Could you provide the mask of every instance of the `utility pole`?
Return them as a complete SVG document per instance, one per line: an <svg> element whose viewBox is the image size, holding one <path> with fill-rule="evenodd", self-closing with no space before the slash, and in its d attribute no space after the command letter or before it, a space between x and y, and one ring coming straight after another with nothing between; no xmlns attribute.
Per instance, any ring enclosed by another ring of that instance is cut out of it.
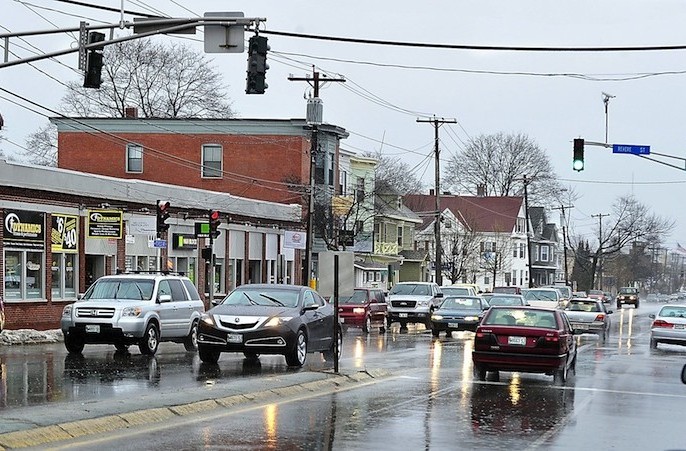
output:
<svg viewBox="0 0 686 451"><path fill-rule="evenodd" d="M440 227L441 212L440 207L440 162L439 157L440 153L439 144L439 127L446 123L457 123L456 119L452 119L438 118L434 115L431 119L417 119L416 122L421 123L433 123L435 134L435 146L434 150L435 164L435 219L434 224L435 244L435 281L440 287L442 284L442 268L441 255L442 249Z"/></svg>
<svg viewBox="0 0 686 451"><path fill-rule="evenodd" d="M565 213L565 209L573 208L573 206L566 206L561 203L560 207L553 207L552 210L561 210L562 218L563 245L564 265L565 286L569 286L568 271L568 266L567 257L568 259L567 250L567 221Z"/></svg>
<svg viewBox="0 0 686 451"><path fill-rule="evenodd" d="M306 81L313 89L313 98L308 99L307 116L306 120L311 129L310 165L309 176L309 192L307 214L307 227L306 238L305 261L303 268L303 284L306 286L311 286L312 269L312 247L314 231L313 223L314 215L315 170L316 166L316 159L318 152L318 126L322 124L323 118L323 105L319 97L320 85L329 82L345 82L345 78L330 78L325 75L323 77L312 65L312 76L298 77L290 75L288 81Z"/></svg>
<svg viewBox="0 0 686 451"><path fill-rule="evenodd" d="M531 244L531 240L529 226L529 217L528 194L528 185L530 181L525 174L523 177L524 190L525 212L525 226L527 245L527 254L528 278L528 284L529 288L533 288L532 259Z"/></svg>
<svg viewBox="0 0 686 451"><path fill-rule="evenodd" d="M599 237L598 260L598 273L599 277L598 278L597 289L602 291L603 287L602 260L602 218L611 215L602 213L595 215L591 215L591 217L597 217L599 220Z"/></svg>

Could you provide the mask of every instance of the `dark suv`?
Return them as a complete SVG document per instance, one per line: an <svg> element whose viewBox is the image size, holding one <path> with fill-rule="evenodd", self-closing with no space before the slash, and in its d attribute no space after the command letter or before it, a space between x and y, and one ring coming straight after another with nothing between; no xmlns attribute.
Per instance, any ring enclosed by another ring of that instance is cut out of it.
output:
<svg viewBox="0 0 686 451"><path fill-rule="evenodd" d="M197 348L197 333L198 323L205 309L204 304L192 282L185 276L158 273L152 274L141 274L135 273L100 277L76 302L64 307L61 324L66 349L71 353L80 354L86 344L113 344L119 352L127 352L129 345L138 345L140 352L146 355L155 355L160 341L171 341L184 344L186 350L194 352Z"/></svg>
<svg viewBox="0 0 686 451"><path fill-rule="evenodd" d="M364 333L369 333L373 325L378 325L381 333L385 333L385 324L387 308L386 298L384 292L378 288L355 288L352 296L339 299L339 319L344 328L348 326L361 327Z"/></svg>
<svg viewBox="0 0 686 451"><path fill-rule="evenodd" d="M635 308L639 308L639 289L634 287L623 287L619 289L616 298L617 309L621 309L623 304L633 304Z"/></svg>

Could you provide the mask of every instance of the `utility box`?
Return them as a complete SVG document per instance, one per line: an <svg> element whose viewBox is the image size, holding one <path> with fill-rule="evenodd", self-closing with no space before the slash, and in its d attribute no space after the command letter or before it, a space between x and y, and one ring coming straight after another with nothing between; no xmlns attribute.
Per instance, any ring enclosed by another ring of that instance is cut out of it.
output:
<svg viewBox="0 0 686 451"><path fill-rule="evenodd" d="M334 258L337 254L339 260L338 269L338 291L339 297L350 296L353 294L354 284L354 252L349 252L338 251L336 252L320 252L318 255L319 260L318 269L318 287L317 292L322 296L326 298L332 298L334 294Z"/></svg>

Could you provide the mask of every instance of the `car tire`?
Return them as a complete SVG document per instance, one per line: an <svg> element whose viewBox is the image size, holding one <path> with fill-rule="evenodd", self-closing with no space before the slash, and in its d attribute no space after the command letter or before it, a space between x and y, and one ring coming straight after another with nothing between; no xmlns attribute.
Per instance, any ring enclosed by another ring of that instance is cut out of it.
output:
<svg viewBox="0 0 686 451"><path fill-rule="evenodd" d="M153 323L149 323L146 327L145 332L143 336L140 340L138 345L140 350L141 354L151 356L155 354L158 348L159 344L159 339L160 335L157 326Z"/></svg>
<svg viewBox="0 0 686 451"><path fill-rule="evenodd" d="M652 338L650 338L650 348L653 349L657 349L658 341L656 339Z"/></svg>
<svg viewBox="0 0 686 451"><path fill-rule="evenodd" d="M203 363L210 364L215 364L218 362L221 352L211 348L198 345L198 354L200 359Z"/></svg>
<svg viewBox="0 0 686 451"><path fill-rule="evenodd" d="M386 325L388 329L391 329L392 323L392 321L390 317L387 317L386 320Z"/></svg>
<svg viewBox="0 0 686 451"><path fill-rule="evenodd" d="M296 335L296 338L291 348L285 355L286 362L288 366L295 367L302 367L306 360L308 344L307 341L307 337L303 329L299 329Z"/></svg>
<svg viewBox="0 0 686 451"><path fill-rule="evenodd" d="M635 306L636 309L640 308L639 307L639 301L636 301Z"/></svg>
<svg viewBox="0 0 686 451"><path fill-rule="evenodd" d="M197 351L198 321L194 321L191 327L190 333L185 338L183 343L184 347L187 352L193 352Z"/></svg>
<svg viewBox="0 0 686 451"><path fill-rule="evenodd" d="M617 302L617 309L620 310L621 310L622 307L622 303L621 302Z"/></svg>
<svg viewBox="0 0 686 451"><path fill-rule="evenodd" d="M440 334L440 331L436 329L432 329L431 331L433 336L434 337L438 338Z"/></svg>
<svg viewBox="0 0 686 451"><path fill-rule="evenodd" d="M384 334L386 332L386 328L383 324L381 327L380 325L379 332L380 334Z"/></svg>
<svg viewBox="0 0 686 451"><path fill-rule="evenodd" d="M557 385L564 385L566 382L568 378L568 371L567 362L565 362L565 365L560 369L555 371L554 376L554 383Z"/></svg>
<svg viewBox="0 0 686 451"><path fill-rule="evenodd" d="M365 320L362 328L362 332L366 334L370 333L371 329L371 317L366 315Z"/></svg>
<svg viewBox="0 0 686 451"><path fill-rule="evenodd" d="M66 348L69 353L74 354L81 354L85 346L85 342L83 338L75 334L66 334L64 338L64 343Z"/></svg>
<svg viewBox="0 0 686 451"><path fill-rule="evenodd" d="M335 357L334 340L331 346L328 350L322 352L322 355L325 361L329 362L333 362ZM340 360L342 349L342 335L339 330L336 335L337 335L336 340L337 338L338 345L337 349L338 353L338 359Z"/></svg>
<svg viewBox="0 0 686 451"><path fill-rule="evenodd" d="M483 365L475 363L473 367L473 373L474 379L481 381L485 381L486 379L486 375L487 371Z"/></svg>
<svg viewBox="0 0 686 451"><path fill-rule="evenodd" d="M259 360L259 354L254 352L248 351L244 351L244 354L243 352L245 359L246 359L250 361L255 361Z"/></svg>

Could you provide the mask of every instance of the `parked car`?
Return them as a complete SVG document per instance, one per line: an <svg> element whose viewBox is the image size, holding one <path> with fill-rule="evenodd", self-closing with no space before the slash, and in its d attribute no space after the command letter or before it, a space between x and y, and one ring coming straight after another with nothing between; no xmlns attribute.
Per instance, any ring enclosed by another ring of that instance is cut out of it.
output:
<svg viewBox="0 0 686 451"><path fill-rule="evenodd" d="M583 333L587 332L596 334L604 340L608 337L611 325L610 315L614 312L611 310L607 310L602 300L591 298L582 299L573 298L569 302L564 310L574 330L578 333Z"/></svg>
<svg viewBox="0 0 686 451"><path fill-rule="evenodd" d="M623 304L633 304L635 308L639 308L639 292L638 288L632 287L623 287L619 289L616 299L617 308L621 309Z"/></svg>
<svg viewBox="0 0 686 451"><path fill-rule="evenodd" d="M529 305L533 306L549 308L557 308L561 307L560 303L561 299L560 293L557 289L551 288L533 288L526 291L524 295L524 298Z"/></svg>
<svg viewBox="0 0 686 451"><path fill-rule="evenodd" d="M522 293L522 291L520 287L512 286L497 286L492 289L493 293L506 294L516 294L518 295Z"/></svg>
<svg viewBox="0 0 686 451"><path fill-rule="evenodd" d="M205 312L204 304L192 282L185 276L159 273L155 274L122 274L102 277L96 280L79 300L64 307L61 319L61 325L66 349L71 353L80 354L86 344L112 344L120 351L126 351L130 345L137 344L141 353L147 355L155 355L160 341L170 341L183 343L187 351L195 351L197 346L197 328L201 315Z"/></svg>
<svg viewBox="0 0 686 451"><path fill-rule="evenodd" d="M577 348L574 332L564 312L554 308L518 307L505 307L495 306L487 311L476 331L472 357L475 379L485 380L487 372L493 372L506 371L552 374L556 383L565 384L570 370L575 371Z"/></svg>
<svg viewBox="0 0 686 451"><path fill-rule="evenodd" d="M333 305L325 300L315 291L308 287L282 284L246 284L236 288L203 315L198 330L198 355L203 362L213 364L218 362L221 352L242 352L247 359L256 360L262 354L283 354L289 366L299 367L305 364L307 353L321 352L326 360L334 360L335 334L338 341L338 352L341 352L342 338L340 325L336 325L336 332L334 332L335 318Z"/></svg>
<svg viewBox="0 0 686 451"><path fill-rule="evenodd" d="M528 304L522 295L510 294L500 294L496 293L488 299L489 306L524 306L528 305Z"/></svg>
<svg viewBox="0 0 686 451"><path fill-rule="evenodd" d="M661 307L658 313L649 315L653 320L651 327L650 340L650 347L655 350L659 343L673 344L686 346L686 306L673 304L669 304Z"/></svg>
<svg viewBox="0 0 686 451"><path fill-rule="evenodd" d="M364 333L369 333L374 325L378 326L381 333L385 333L387 307L386 298L383 290L376 288L355 288L352 295L339 300L339 320L344 329L349 326L356 327L361 327Z"/></svg>
<svg viewBox="0 0 686 451"><path fill-rule="evenodd" d="M390 289L388 297L387 326L390 327L393 322L399 322L402 329L409 323L417 323L424 324L428 330L431 326L431 315L434 310L439 307L443 297L443 294L436 283L426 282L401 282L396 284Z"/></svg>
<svg viewBox="0 0 686 451"><path fill-rule="evenodd" d="M457 297L445 297L439 308L434 311L431 317L431 327L433 336L438 337L442 331L446 332L447 336L451 336L452 331L465 330L475 331L485 312L489 307L488 303L482 298L477 296L459 296Z"/></svg>

